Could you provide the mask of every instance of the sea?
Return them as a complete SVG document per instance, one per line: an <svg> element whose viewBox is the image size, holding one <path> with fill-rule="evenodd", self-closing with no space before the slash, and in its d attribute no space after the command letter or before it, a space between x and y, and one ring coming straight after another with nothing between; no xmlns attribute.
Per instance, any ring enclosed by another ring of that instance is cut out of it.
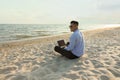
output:
<svg viewBox="0 0 120 80"><path fill-rule="evenodd" d="M67 24L0 24L0 42L12 41L16 40L20 40L34 38L39 37L50 36L62 34L68 33L70 32L69 27L69 25ZM94 29L99 28L112 27L116 27L120 26L120 24L92 24L88 25L80 25L79 28L81 31Z"/></svg>

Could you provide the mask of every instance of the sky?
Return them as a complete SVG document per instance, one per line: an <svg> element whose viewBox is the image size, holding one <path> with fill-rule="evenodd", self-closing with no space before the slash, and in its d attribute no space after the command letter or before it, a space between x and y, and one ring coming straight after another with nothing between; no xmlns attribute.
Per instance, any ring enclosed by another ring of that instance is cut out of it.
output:
<svg viewBox="0 0 120 80"><path fill-rule="evenodd" d="M72 20L76 20L83 24L89 23L92 24L100 23L105 24L103 23L107 24L120 23L120 0L0 0L0 24L64 24L68 23Z"/></svg>

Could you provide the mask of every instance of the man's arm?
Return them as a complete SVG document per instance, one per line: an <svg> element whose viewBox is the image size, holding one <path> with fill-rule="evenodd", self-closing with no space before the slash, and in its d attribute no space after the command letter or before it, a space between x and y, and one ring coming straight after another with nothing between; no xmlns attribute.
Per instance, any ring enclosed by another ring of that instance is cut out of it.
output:
<svg viewBox="0 0 120 80"><path fill-rule="evenodd" d="M67 46L71 43L67 42L66 45Z"/></svg>
<svg viewBox="0 0 120 80"><path fill-rule="evenodd" d="M70 51L74 48L76 41L76 36L74 35L72 35L70 39L70 43L69 44L65 49L69 51Z"/></svg>

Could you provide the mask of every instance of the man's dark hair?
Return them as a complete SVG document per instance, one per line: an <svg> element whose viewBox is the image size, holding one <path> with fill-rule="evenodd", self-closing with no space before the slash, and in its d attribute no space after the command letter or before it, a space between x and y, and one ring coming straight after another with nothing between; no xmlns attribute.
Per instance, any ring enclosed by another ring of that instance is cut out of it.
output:
<svg viewBox="0 0 120 80"><path fill-rule="evenodd" d="M78 21L73 21L69 22L72 24L76 24L78 26L79 25Z"/></svg>

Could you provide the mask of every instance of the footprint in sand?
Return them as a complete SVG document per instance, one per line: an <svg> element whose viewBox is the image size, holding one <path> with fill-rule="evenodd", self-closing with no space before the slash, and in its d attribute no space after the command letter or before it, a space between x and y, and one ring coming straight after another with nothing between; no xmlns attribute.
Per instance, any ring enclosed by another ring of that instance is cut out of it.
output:
<svg viewBox="0 0 120 80"><path fill-rule="evenodd" d="M75 80L80 78L80 76L75 73L71 73L67 74L64 74L63 76L70 79Z"/></svg>
<svg viewBox="0 0 120 80"><path fill-rule="evenodd" d="M81 79L84 80L88 80L87 76L81 76Z"/></svg>
<svg viewBox="0 0 120 80"><path fill-rule="evenodd" d="M107 69L116 77L120 77L120 70L113 68L109 68L111 69Z"/></svg>
<svg viewBox="0 0 120 80"><path fill-rule="evenodd" d="M15 75L17 76L13 76L9 79L12 80L28 80L27 77L20 75Z"/></svg>
<svg viewBox="0 0 120 80"><path fill-rule="evenodd" d="M114 66L114 68L119 69L120 69L120 62L116 62Z"/></svg>
<svg viewBox="0 0 120 80"><path fill-rule="evenodd" d="M108 74L108 70L102 69L104 70L99 70L100 72L104 74Z"/></svg>
<svg viewBox="0 0 120 80"><path fill-rule="evenodd" d="M92 70L90 71L96 74L102 74L98 71L96 70Z"/></svg>
<svg viewBox="0 0 120 80"><path fill-rule="evenodd" d="M119 57L120 57L120 54L116 55Z"/></svg>
<svg viewBox="0 0 120 80"><path fill-rule="evenodd" d="M78 80L99 80L95 78L96 77L90 76L81 76L81 79Z"/></svg>
<svg viewBox="0 0 120 80"><path fill-rule="evenodd" d="M16 67L5 67L4 69L0 69L0 74L7 74L11 72L12 70L16 70L18 68Z"/></svg>
<svg viewBox="0 0 120 80"><path fill-rule="evenodd" d="M93 64L95 68L97 68L104 67L102 63L99 61L95 60L91 60L91 61Z"/></svg>
<svg viewBox="0 0 120 80"><path fill-rule="evenodd" d="M9 80L8 79L13 76L13 74L9 74L5 76L5 80Z"/></svg>
<svg viewBox="0 0 120 80"><path fill-rule="evenodd" d="M82 66L77 67L79 66L77 66L70 69L74 71L78 71L81 70L86 68Z"/></svg>
<svg viewBox="0 0 120 80"><path fill-rule="evenodd" d="M35 65L33 66L31 71L33 71L37 70L40 66L39 65Z"/></svg>
<svg viewBox="0 0 120 80"><path fill-rule="evenodd" d="M111 56L115 61L119 61L120 63L120 58L117 56Z"/></svg>
<svg viewBox="0 0 120 80"><path fill-rule="evenodd" d="M91 71L85 71L87 72L81 71L79 71L79 75L84 76L96 76L96 74Z"/></svg>
<svg viewBox="0 0 120 80"><path fill-rule="evenodd" d="M105 64L110 65L111 65L111 62L107 61L106 60Z"/></svg>
<svg viewBox="0 0 120 80"><path fill-rule="evenodd" d="M110 78L109 77L105 75L101 75L99 78L99 80L110 80Z"/></svg>
<svg viewBox="0 0 120 80"><path fill-rule="evenodd" d="M78 71L79 75L83 76L87 76L87 73L83 71L79 71L79 73Z"/></svg>

